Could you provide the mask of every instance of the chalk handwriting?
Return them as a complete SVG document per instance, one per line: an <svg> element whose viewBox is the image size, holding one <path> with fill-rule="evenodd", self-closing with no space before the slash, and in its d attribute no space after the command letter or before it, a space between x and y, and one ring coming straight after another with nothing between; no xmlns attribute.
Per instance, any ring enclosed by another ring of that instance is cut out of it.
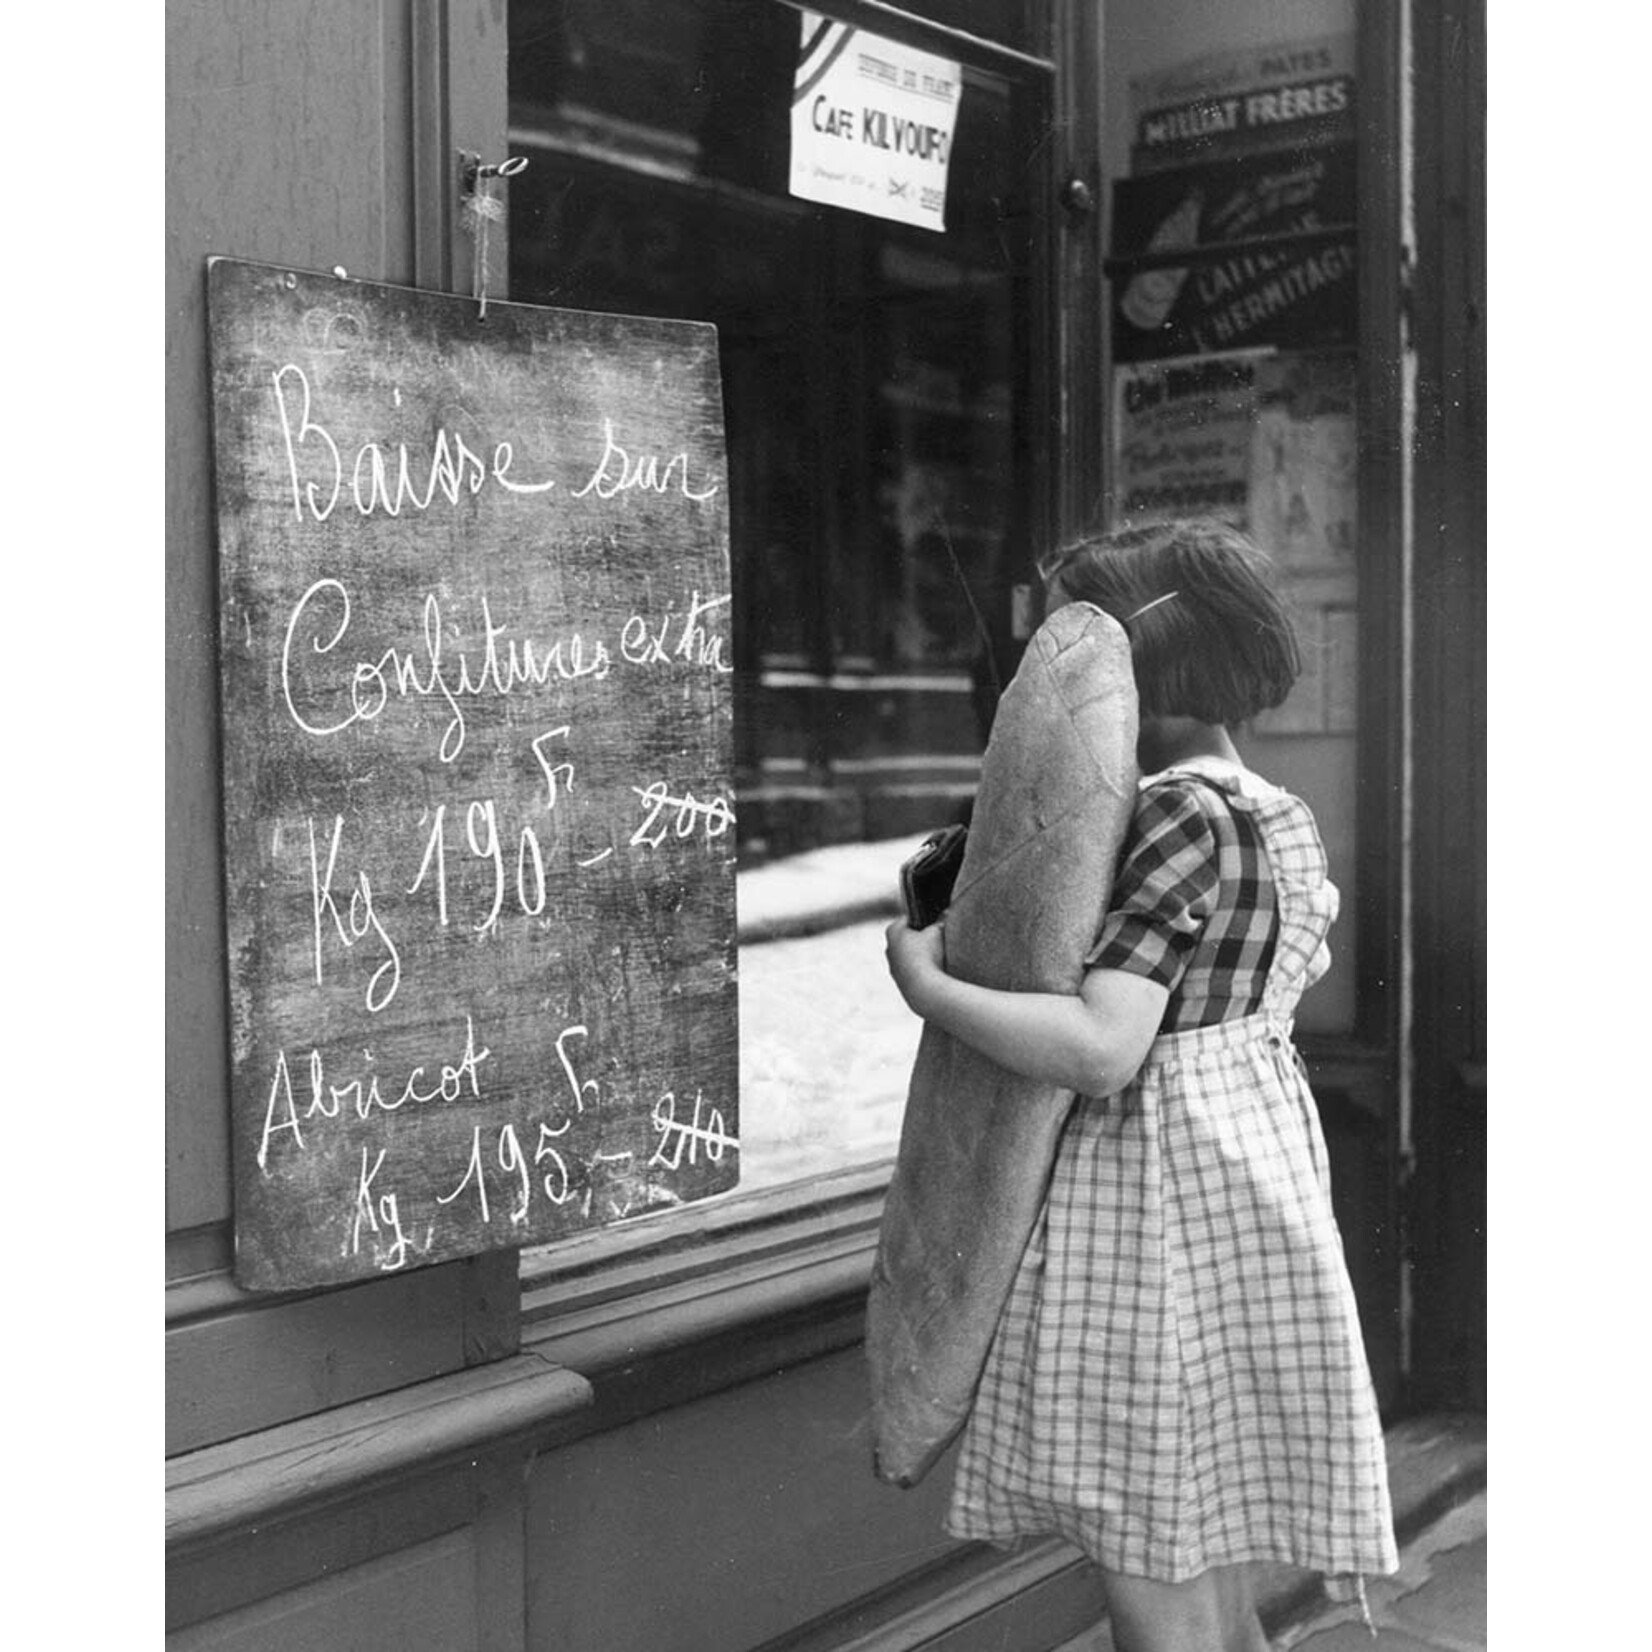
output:
<svg viewBox="0 0 1652 1652"><path fill-rule="evenodd" d="M301 1115L285 1046L278 1050L257 1157L259 1167L268 1175L268 1160L272 1139L284 1133L290 1134L293 1147L305 1150L304 1128L314 1119L333 1120L348 1113L365 1122L376 1112L396 1112L406 1104L457 1103L467 1095L473 1100L481 1098L479 1068L491 1055L489 1048L477 1048L473 1019L467 1011L464 1051L456 1060L441 1063L434 1077L425 1063L409 1070L399 1088L393 1083L385 1087L377 1071L353 1077L342 1083L328 1082L322 1050L312 1047L304 1064L308 1080L308 1100Z"/></svg>
<svg viewBox="0 0 1652 1652"><path fill-rule="evenodd" d="M524 916L539 917L545 912L549 891L544 852L539 835L530 824L519 827L513 855L501 834L497 808L493 799L472 800L464 810L463 840L471 855L488 863L491 873L491 902L485 916L473 927L478 934L496 933L509 893L514 893L516 906ZM404 892L411 897L429 884L435 898L438 923L446 928L450 921L448 853L448 805L444 802L426 817L430 822L418 871Z"/></svg>
<svg viewBox="0 0 1652 1652"><path fill-rule="evenodd" d="M416 877L405 893L411 895L417 893L432 872L437 902L438 921L445 928L449 923L447 889L446 836L445 827L447 804L437 805L427 839L425 851Z"/></svg>
<svg viewBox="0 0 1652 1652"><path fill-rule="evenodd" d="M531 1163L526 1155L514 1124L508 1121L498 1128L492 1159L504 1177L513 1202L504 1213L510 1225L520 1225L528 1220L533 1198L535 1168L551 1158L554 1169L543 1176L541 1184L544 1194L555 1205L563 1204L574 1194L567 1161L554 1144L554 1135L540 1122L539 1137ZM474 1125L464 1175L449 1193L437 1196L436 1203L445 1206L457 1200L468 1188L472 1189L481 1223L488 1224L491 1219L486 1166L482 1142L483 1126Z"/></svg>
<svg viewBox="0 0 1652 1652"><path fill-rule="evenodd" d="M529 919L543 919L550 900L550 880L545 873L545 843L532 825L516 826L514 848L493 798L477 798L464 807L463 846L492 873L486 915L472 926L480 936L496 933L512 898L515 910ZM445 929L452 920L448 863L449 816L447 803L439 803L434 810L420 814L420 825L429 822L417 872L402 894L415 895L427 886L436 904L436 921ZM581 869L599 865L614 853L612 845L574 863ZM559 763L554 767L572 773L573 763ZM666 795L663 805L681 805L681 801ZM726 828L713 827L714 834Z"/></svg>
<svg viewBox="0 0 1652 1652"><path fill-rule="evenodd" d="M571 762L553 763L543 744L552 739L569 737L570 731L568 724L546 730L531 741L531 747L545 777L547 785L547 810L555 810L561 789L572 789L574 781L574 768Z"/></svg>
<svg viewBox="0 0 1652 1652"><path fill-rule="evenodd" d="M582 1023L566 1027L557 1037L555 1043L556 1054L568 1087L575 1114L585 1113L588 1098L593 1108L601 1099L600 1085L593 1079L581 1079L569 1047L570 1041L577 1039L583 1041L589 1036L589 1028Z"/></svg>
<svg viewBox="0 0 1652 1652"><path fill-rule="evenodd" d="M609 500L624 492L631 491L663 494L672 490L674 476L677 492L691 501L702 502L712 498L720 491L717 483L697 489L690 483L690 461L686 450L677 453L662 465L658 455L649 453L632 454L615 439L612 420L603 418L604 446L602 455L588 479L571 496L578 500L594 492L599 499Z"/></svg>
<svg viewBox="0 0 1652 1652"><path fill-rule="evenodd" d="M492 799L471 802L466 812L466 839L472 854L491 861L494 875L493 899L487 915L476 927L479 933L487 934L496 927L504 900L506 881L503 857L500 849L495 805ZM539 900L543 905L543 891L541 887ZM477 838L480 824L482 841Z"/></svg>
<svg viewBox="0 0 1652 1652"><path fill-rule="evenodd" d="M508 1122L501 1127L498 1144L498 1161L502 1170L518 1180L518 1201L509 1211L509 1220L514 1225L522 1223L527 1219L531 1198L531 1172L513 1125Z"/></svg>
<svg viewBox="0 0 1652 1652"><path fill-rule="evenodd" d="M473 1184L479 1207L480 1220L485 1225L490 1221L490 1215L485 1176L483 1171L481 1148L481 1125L473 1128L470 1152L464 1176L456 1187L446 1195L437 1195L437 1203L444 1206L454 1202L464 1191L466 1187Z"/></svg>
<svg viewBox="0 0 1652 1652"><path fill-rule="evenodd" d="M408 1243L401 1226L398 1195L386 1191L374 1203L373 1184L383 1166L388 1150L380 1149L369 1170L368 1149L365 1145L361 1151L361 1162L349 1242L345 1250L346 1255L359 1254L363 1219L374 1238L374 1262L383 1271L394 1271L405 1265ZM378 1242L381 1221L393 1237L386 1251Z"/></svg>
<svg viewBox="0 0 1652 1652"><path fill-rule="evenodd" d="M688 838L702 833L707 843L727 834L735 823L735 814L727 799L720 795L702 801L689 792L674 796L662 780L645 787L631 787L642 801L645 817L632 833L628 843L634 847L659 847L673 830L678 838Z"/></svg>
<svg viewBox="0 0 1652 1652"><path fill-rule="evenodd" d="M547 888L544 863L537 836L530 827L524 826L519 833L516 859L515 884L518 904L525 915L535 918L544 912L547 896Z"/></svg>
<svg viewBox="0 0 1652 1652"><path fill-rule="evenodd" d="M487 594L481 595L482 644L479 656L445 649L443 610L436 592L425 593L422 605L422 649L385 648L376 658L340 659L330 678L313 685L305 669L306 653L325 659L339 653L352 624L353 605L345 583L326 576L312 583L294 606L285 629L281 660L282 695L291 720L309 736L328 737L380 717L393 697L440 700L449 714L438 751L443 762L453 762L463 750L466 728L461 698L508 695L558 682L605 679L613 669L614 655L606 639L572 630L550 640L507 637L508 625L495 620ZM728 595L705 598L695 591L685 614L668 609L663 620L633 612L619 628L620 658L629 665L703 668L725 675L733 670L724 653L725 639L706 630L705 617L728 604ZM535 742L555 802L554 773ZM336 709L324 717L316 708L331 701Z"/></svg>
<svg viewBox="0 0 1652 1652"><path fill-rule="evenodd" d="M551 1168L544 1173L541 1186L546 1197L555 1206L559 1207L567 1201L573 1192L567 1160L556 1144L556 1139L571 1128L572 1120L565 1120L560 1130L553 1131L541 1121L539 1128L539 1139L534 1158L536 1167L549 1159Z"/></svg>
<svg viewBox="0 0 1652 1652"><path fill-rule="evenodd" d="M653 1127L661 1138L649 1163L674 1170L681 1168L685 1158L690 1165L696 1164L702 1147L709 1162L720 1163L727 1149L739 1150L739 1139L728 1133L723 1112L715 1107L706 1108L702 1092L696 1091L691 1119L685 1123L677 1118L677 1100L674 1092L666 1091L656 1103L652 1115Z"/></svg>
<svg viewBox="0 0 1652 1652"><path fill-rule="evenodd" d="M411 472L420 467L402 442L389 453L372 440L358 445L349 469L350 496L357 512L365 518L376 511L398 518L404 510L426 511L440 494L452 506L464 495L476 495L490 482L514 495L543 494L556 486L554 479L524 483L510 476L515 450L509 439L496 442L488 459L473 450L459 431L443 427L435 431L422 496ZM303 368L288 362L272 375L295 516L303 522L306 510L315 522L326 521L338 504L345 477L344 458L331 430L313 417L314 400L309 379Z"/></svg>
<svg viewBox="0 0 1652 1652"><path fill-rule="evenodd" d="M463 747L464 716L440 668L441 642L439 606L434 595L427 597L424 616L428 662L424 680L420 681L418 661L394 648L386 649L377 661L357 660L350 671L348 695L351 708L348 715L325 725L311 722L300 712L294 698L293 681L294 645L302 621L321 627L311 639L310 648L317 655L329 655L342 641L351 621L351 602L347 588L337 579L323 578L312 583L292 612L285 632L281 668L284 701L294 722L307 734L324 737L340 732L358 722L371 722L383 712L393 689L401 696L442 694L451 713L440 750L444 761L452 761ZM337 608L337 622L330 635L323 638L324 621L319 617L329 603ZM317 611L314 621L310 617L312 604Z"/></svg>
<svg viewBox="0 0 1652 1652"><path fill-rule="evenodd" d="M286 626L281 662L282 692L289 716L307 734L323 738L380 717L394 694L402 698L439 699L449 712L438 751L443 762L454 762L464 747L466 728L460 697L505 696L551 682L606 678L612 668L612 654L605 640L573 631L550 640L510 639L500 645L509 626L495 622L487 595L480 597L484 639L479 661L464 651L444 656L442 603L434 592L424 595L422 611L422 651L388 647L377 657L343 662L349 711L321 721L301 707L340 696L339 682L313 689L302 670L304 638L313 654L324 658L339 650L351 625L352 605L347 587L331 577L316 580L296 603Z"/></svg>
<svg viewBox="0 0 1652 1652"><path fill-rule="evenodd" d="M332 887L345 819L341 814L334 819L324 871L318 861L314 818L309 819L309 853L311 878L313 949L316 984L322 984L324 977L324 937L329 917L334 935L348 949L375 931L388 955L370 977L365 994L366 1008L374 1014L384 1009L394 997L401 978L400 954L376 912L370 880L365 869L357 872L346 914L340 910Z"/></svg>
<svg viewBox="0 0 1652 1652"><path fill-rule="evenodd" d="M708 667L721 673L732 673L734 666L723 657L723 637L709 635L701 622L704 616L731 602L729 594L702 600L699 590L692 592L688 613L679 619L670 608L655 628L643 615L634 614L627 619L620 631L620 652L628 663L640 665L678 661ZM677 628L673 639L672 632L674 620Z"/></svg>
<svg viewBox="0 0 1652 1652"><path fill-rule="evenodd" d="M577 1057L591 1030L582 1022L562 1026L555 1043L562 1096L555 1124L542 1117L470 1124L462 1170L434 1200L437 1207L451 1207L470 1195L472 1217L486 1227L498 1221L515 1228L529 1223L537 1199L557 1209L573 1206L585 1220L600 1200L604 1219L621 1220L637 1210L683 1203L681 1195L652 1179L650 1172L719 1163L740 1145L721 1110L696 1089L691 1110L680 1117L677 1090L662 1091L651 1112L657 1144L646 1163L635 1149L604 1140L597 1116L608 1108L599 1082L581 1075ZM285 1137L300 1154L317 1120L370 1120L375 1112L394 1113L407 1104L460 1103L483 1100L480 1069L493 1053L478 1042L473 1018L467 1013L463 1052L440 1064L416 1066L396 1085L370 1069L337 1082L318 1047L290 1061L286 1049L278 1051L258 1156L260 1169L269 1176L272 1146ZM362 1145L343 1254L351 1258L370 1248L374 1267L392 1272L434 1245L437 1222L426 1223L422 1242L409 1234L404 1196L394 1188L389 1145ZM307 1070L307 1085L295 1077Z"/></svg>

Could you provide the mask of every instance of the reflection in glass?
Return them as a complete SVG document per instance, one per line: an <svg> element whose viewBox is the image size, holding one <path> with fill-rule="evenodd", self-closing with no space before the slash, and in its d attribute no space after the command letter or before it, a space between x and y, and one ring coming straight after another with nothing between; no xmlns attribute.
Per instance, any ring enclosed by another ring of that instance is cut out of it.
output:
<svg viewBox="0 0 1652 1652"><path fill-rule="evenodd" d="M642 4L640 0L515 0L511 7L511 149L532 163L511 185L511 294L518 301L707 320L719 327L729 456L740 852L743 1178L749 1187L803 1178L892 1153L917 1029L886 978L879 912L893 914L897 866L921 833L968 814L999 683L1014 671L1010 591L1028 560L1020 379L1026 359L1027 212L1019 194L1012 89L978 72L965 73L942 234L796 200L787 195L790 90L799 44L799 12L783 5Z"/></svg>

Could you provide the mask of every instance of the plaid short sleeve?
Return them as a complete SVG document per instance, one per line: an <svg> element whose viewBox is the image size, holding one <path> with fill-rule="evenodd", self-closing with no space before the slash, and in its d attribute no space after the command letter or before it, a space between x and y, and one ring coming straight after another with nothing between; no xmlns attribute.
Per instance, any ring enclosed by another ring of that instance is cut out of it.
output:
<svg viewBox="0 0 1652 1652"><path fill-rule="evenodd" d="M1114 969L1144 976L1174 991L1217 904L1220 885L1215 831L1199 800L1195 783L1168 782L1146 789L1139 795L1123 860L1115 880L1111 908L1086 963L1088 967Z"/></svg>

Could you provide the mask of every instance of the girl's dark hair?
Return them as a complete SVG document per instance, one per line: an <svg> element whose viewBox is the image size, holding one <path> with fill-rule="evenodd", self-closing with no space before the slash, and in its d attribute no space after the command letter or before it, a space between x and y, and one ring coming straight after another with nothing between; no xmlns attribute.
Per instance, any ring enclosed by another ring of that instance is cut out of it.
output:
<svg viewBox="0 0 1652 1652"><path fill-rule="evenodd" d="M1293 623L1272 584L1270 561L1237 530L1217 520L1197 518L1123 529L1071 543L1045 565L1045 581L1072 599L1090 602L1121 622L1129 638L1140 706L1145 715L1185 716L1210 724L1233 726L1283 702L1302 669Z"/></svg>

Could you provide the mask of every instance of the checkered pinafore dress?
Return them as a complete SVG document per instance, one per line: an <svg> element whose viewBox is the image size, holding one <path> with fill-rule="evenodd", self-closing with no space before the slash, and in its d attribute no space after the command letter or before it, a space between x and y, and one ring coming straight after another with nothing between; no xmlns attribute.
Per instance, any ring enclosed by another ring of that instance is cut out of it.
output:
<svg viewBox="0 0 1652 1652"><path fill-rule="evenodd" d="M1316 827L1305 804L1230 765L1196 763L1144 780L1113 908L1091 960L1175 982L1163 1029L1134 1081L1114 1098L1078 1098L1062 1138L1048 1194L1001 1317L962 1442L946 1528L957 1536L998 1542L1059 1533L1112 1571L1178 1583L1217 1565L1267 1559L1339 1576L1389 1573L1397 1565L1379 1420L1331 1202L1325 1144L1290 1032L1296 1002L1329 963L1324 940L1338 903ZM1202 845L1203 903L1175 889L1191 843ZM1151 814L1159 823L1144 843L1141 823Z"/></svg>

